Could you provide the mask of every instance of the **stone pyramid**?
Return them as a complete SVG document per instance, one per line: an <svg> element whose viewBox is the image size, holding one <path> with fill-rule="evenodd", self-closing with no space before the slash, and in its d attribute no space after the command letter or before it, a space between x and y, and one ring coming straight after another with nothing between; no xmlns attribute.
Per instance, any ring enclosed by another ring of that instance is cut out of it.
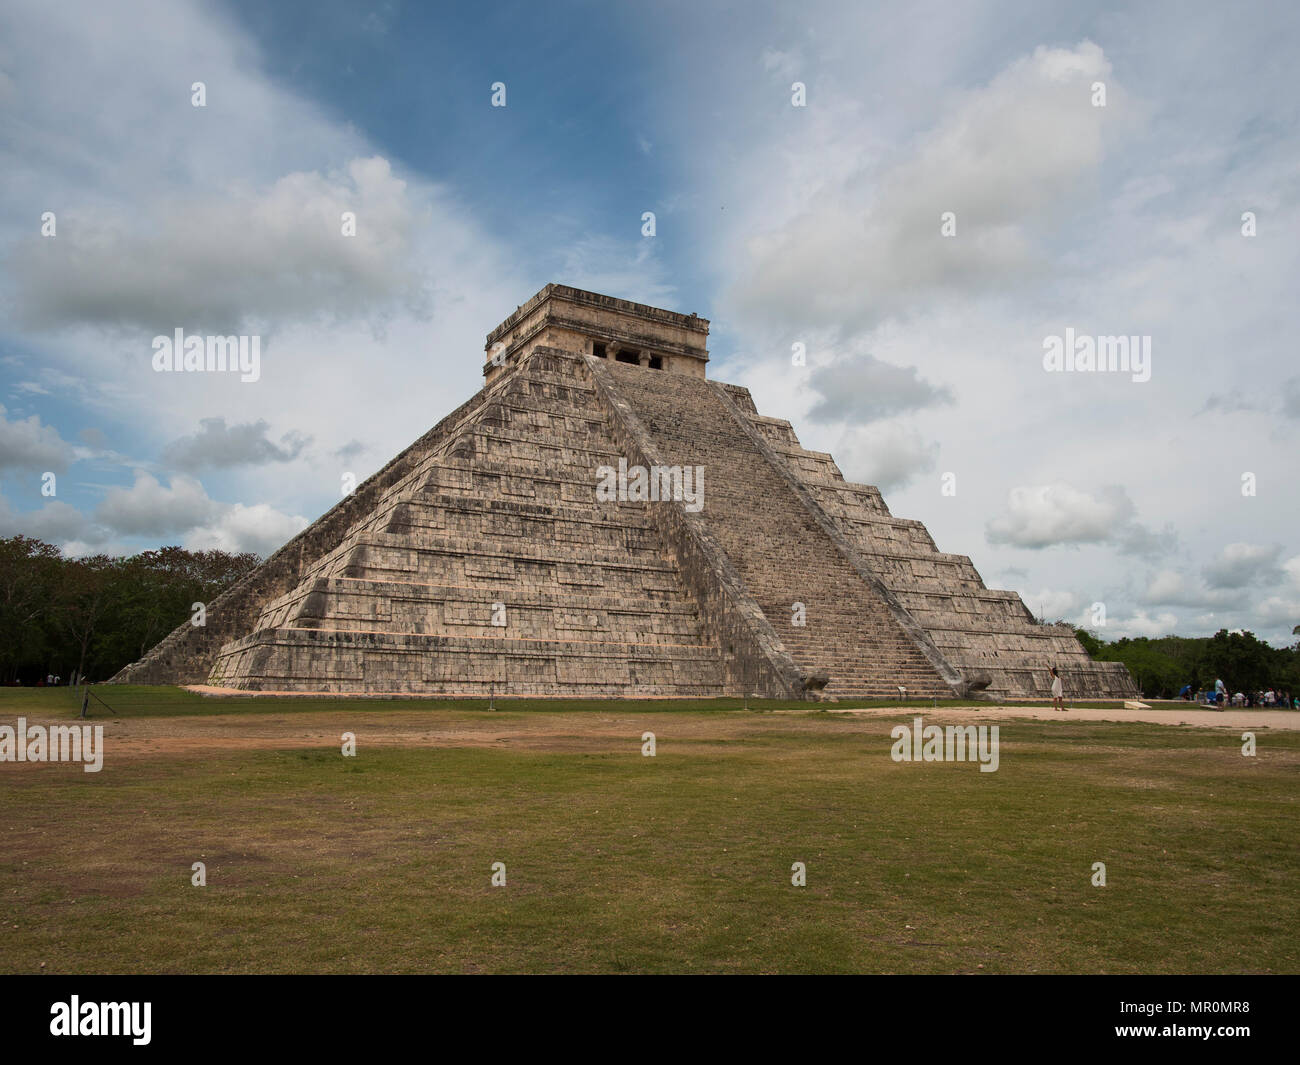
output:
<svg viewBox="0 0 1300 1065"><path fill-rule="evenodd" d="M845 481L830 455L803 449L788 422L759 415L747 390L706 379L708 320L550 284L488 335L485 387L209 606L204 628L185 623L114 682L200 684L255 691L453 695L697 697L744 694L799 699L966 695L998 699L1045 698L1054 664L1074 697L1119 698L1138 693L1122 664L1091 661L1069 627L1039 625L1015 593L987 589L968 557L940 552L920 522L893 517L876 488Z"/></svg>

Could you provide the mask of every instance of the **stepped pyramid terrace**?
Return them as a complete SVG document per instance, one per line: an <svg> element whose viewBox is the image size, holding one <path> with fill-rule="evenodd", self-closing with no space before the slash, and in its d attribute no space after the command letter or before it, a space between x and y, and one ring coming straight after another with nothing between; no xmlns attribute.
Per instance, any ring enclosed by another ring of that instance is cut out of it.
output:
<svg viewBox="0 0 1300 1065"><path fill-rule="evenodd" d="M483 388L209 606L205 627L183 624L115 682L208 685L248 691L487 696L700 697L734 695L802 699L960 695L996 699L1047 698L1053 665L1073 698L1131 698L1138 689L1121 663L1092 662L1068 626L1039 625L1014 592L987 589L968 557L939 551L921 522L893 516L876 488L845 481L830 455L803 449L789 422L759 414L747 390L707 378L709 321L552 283L487 335Z"/></svg>

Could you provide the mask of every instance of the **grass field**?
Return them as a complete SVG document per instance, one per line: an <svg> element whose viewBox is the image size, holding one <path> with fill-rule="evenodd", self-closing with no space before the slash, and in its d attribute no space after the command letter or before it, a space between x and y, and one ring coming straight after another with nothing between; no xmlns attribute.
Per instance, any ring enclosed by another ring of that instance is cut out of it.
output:
<svg viewBox="0 0 1300 1065"><path fill-rule="evenodd" d="M386 698L334 699L311 696L269 697L255 695L207 697L192 691L172 687L99 685L92 689L96 697L89 704L90 716L103 721L116 714L125 717L216 715L271 713L278 714L333 710L343 706L359 705L369 711L404 710L426 713L432 710L488 710L487 699ZM21 713L39 713L71 719L80 713L80 689L68 688L0 688L0 713L12 717ZM765 710L808 710L811 704L800 701L722 699L625 701L620 705L653 711L737 710L748 707ZM610 700L496 698L492 703L497 710L609 711ZM881 708L982 707L987 703L961 699L920 701L916 700L880 699L853 703ZM1073 704L1081 707L1116 708L1123 704L1115 701L1083 701ZM1185 702L1169 705L1185 707Z"/></svg>
<svg viewBox="0 0 1300 1065"><path fill-rule="evenodd" d="M88 775L78 765L0 764L0 972L1294 972L1300 969L1300 732L1259 730L1257 757L1245 758L1234 730L1144 724L1000 719L1000 769L982 774L975 763L894 763L889 728L920 713L942 724L943 706L861 717L760 704L501 703L495 713L477 704L202 699L173 689L102 689L121 713L94 712L108 739L103 772ZM79 705L67 691L0 690L0 724L71 717ZM340 755L341 732L357 734L357 757ZM807 887L791 886L791 863L806 863ZM207 887L191 886L192 863L206 863ZM1105 862L1108 886L1092 887L1092 864ZM657 734L656 757L640 754L645 730ZM491 886L492 863L505 862L506 886Z"/></svg>

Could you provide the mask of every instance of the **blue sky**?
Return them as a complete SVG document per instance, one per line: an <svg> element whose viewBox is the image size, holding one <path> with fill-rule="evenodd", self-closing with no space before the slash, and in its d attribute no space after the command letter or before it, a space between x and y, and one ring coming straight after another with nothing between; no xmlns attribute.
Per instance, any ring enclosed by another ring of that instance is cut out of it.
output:
<svg viewBox="0 0 1300 1065"><path fill-rule="evenodd" d="M1106 4L977 2L953 4L198 4L56 5L16 0L0 11L0 532L38 535L74 552L131 552L165 543L270 551L335 502L346 473L364 478L479 387L485 333L549 280L710 317L712 376L751 387L762 412L792 420L805 446L832 452L848 478L881 485L895 514L924 521L942 549L970 555L990 586L1013 588L1045 615L1090 623L1104 604L1107 637L1247 627L1281 643L1300 620L1300 542L1295 488L1300 376L1295 364L1300 182L1295 5ZM262 336L262 375L256 383L152 371L150 339L176 329ZM1064 332L1151 337L1151 377L1045 372L1043 341ZM342 210L357 213L357 237L339 236ZM205 82L206 107L192 107L192 82ZM806 107L791 106L794 81L806 85ZM641 236L643 212L656 213L655 236ZM57 217L56 236L40 234L45 211ZM791 365L793 343L807 348L807 366ZM508 105L490 106L499 80Z"/></svg>

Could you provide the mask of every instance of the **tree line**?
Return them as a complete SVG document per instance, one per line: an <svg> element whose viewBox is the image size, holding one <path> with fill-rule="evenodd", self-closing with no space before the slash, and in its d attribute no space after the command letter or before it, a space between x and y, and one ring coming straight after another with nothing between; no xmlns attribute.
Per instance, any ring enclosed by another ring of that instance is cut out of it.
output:
<svg viewBox="0 0 1300 1065"><path fill-rule="evenodd" d="M0 540L0 683L32 685L54 673L68 683L77 675L101 682L138 659L173 629L191 618L196 602L205 605L261 561L257 554L186 550L179 547L166 547L127 557L67 557L54 545L20 535Z"/></svg>
<svg viewBox="0 0 1300 1065"><path fill-rule="evenodd" d="M1221 629L1211 637L1124 638L1111 642L1104 641L1088 630L1078 628L1075 634L1094 660L1123 662L1144 695L1151 698L1175 698L1186 684L1198 691L1212 688L1216 679L1222 679L1230 692L1255 692L1272 688L1300 693L1300 642L1291 647L1275 648L1248 631L1236 632Z"/></svg>
<svg viewBox="0 0 1300 1065"><path fill-rule="evenodd" d="M54 545L20 535L0 540L0 684L34 684L53 673L70 682L75 675L101 682L144 655L168 633L191 618L196 604L206 604L262 561L257 554L186 550L175 545L126 557L67 557ZM1125 638L1110 642L1083 628L1075 633L1093 660L1123 662L1148 698L1173 698L1189 683L1196 690L1212 687L1215 679L1223 679L1231 692L1278 688L1300 692L1300 645L1276 649L1250 632L1219 631L1212 637Z"/></svg>

